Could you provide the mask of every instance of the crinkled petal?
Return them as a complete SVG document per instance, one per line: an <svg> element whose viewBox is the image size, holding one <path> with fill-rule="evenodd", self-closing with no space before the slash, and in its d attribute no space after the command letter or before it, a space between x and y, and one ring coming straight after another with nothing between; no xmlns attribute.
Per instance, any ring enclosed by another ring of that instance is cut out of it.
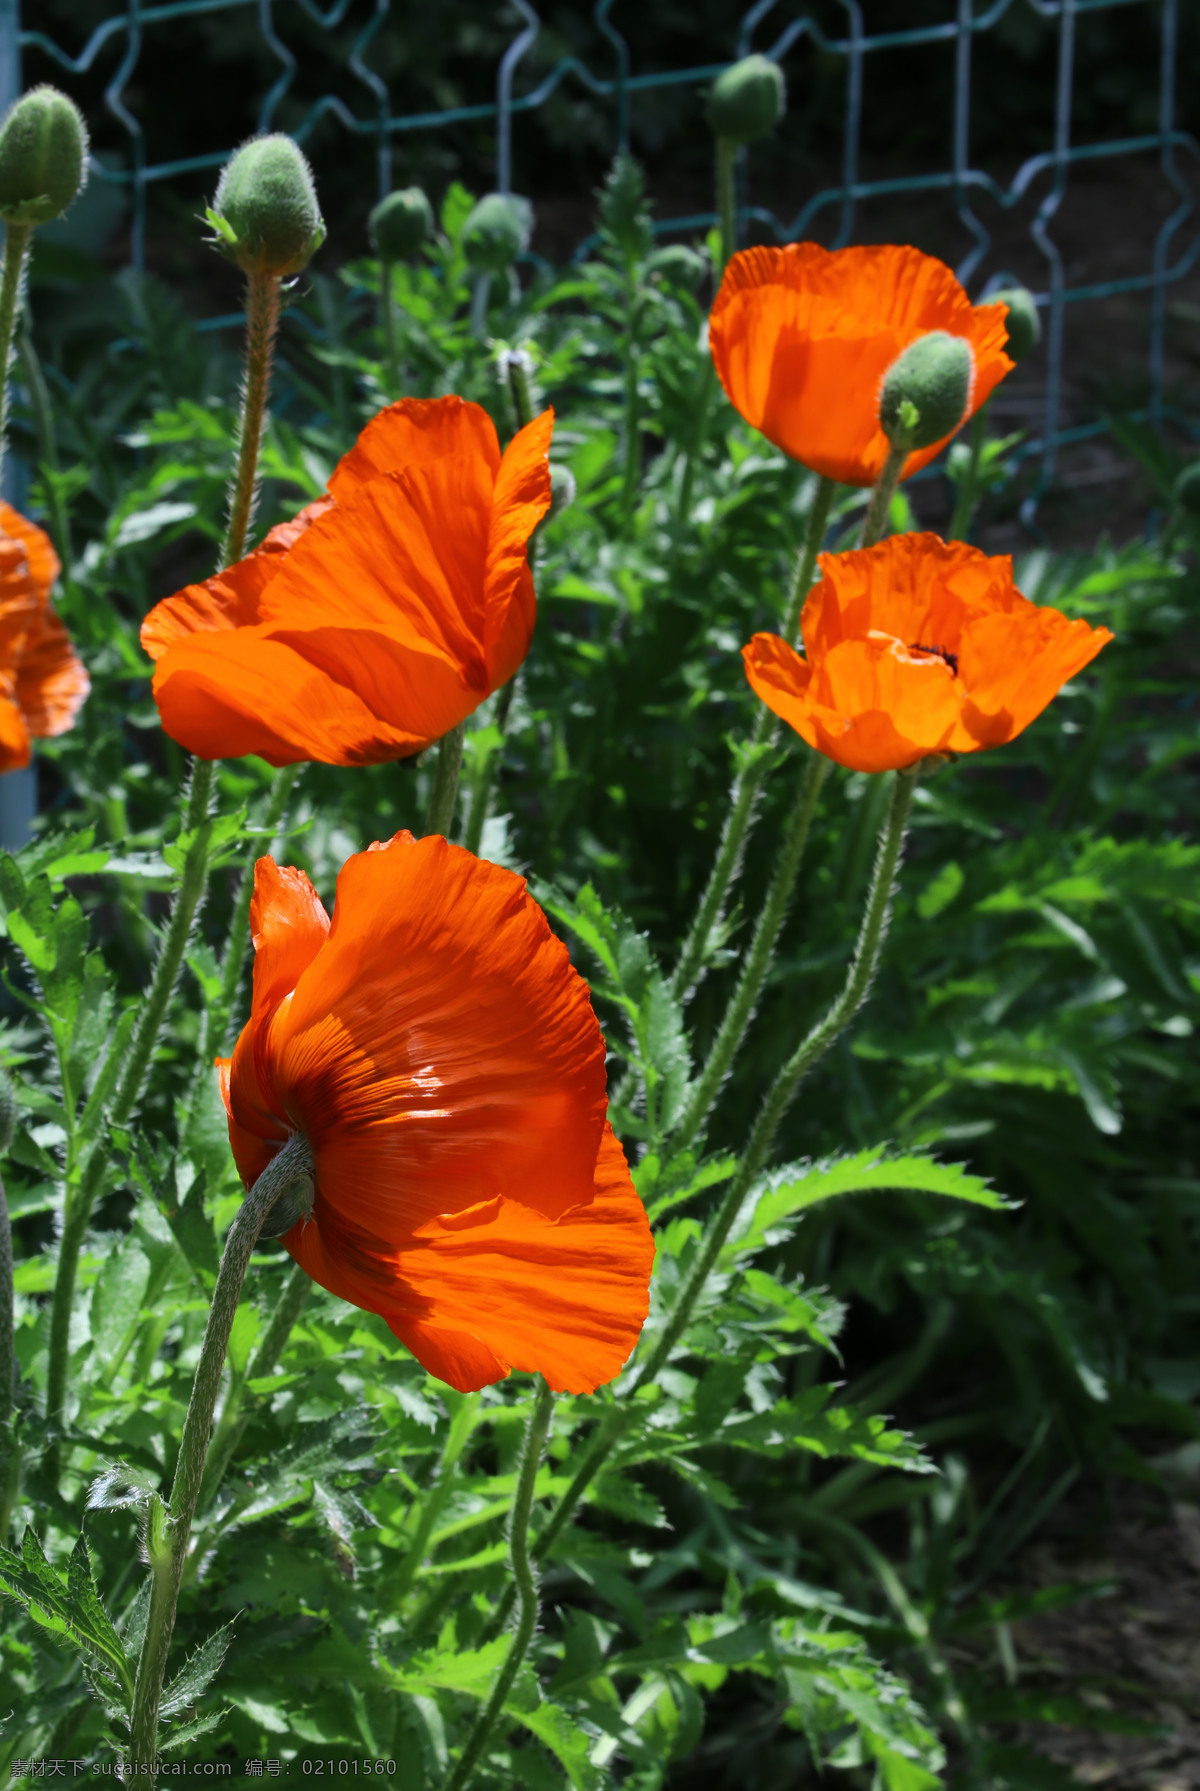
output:
<svg viewBox="0 0 1200 1791"><path fill-rule="evenodd" d="M89 677L73 646L64 624L48 605L38 612L24 640L16 673L16 697L30 735L36 738L54 737L70 730L90 690Z"/></svg>
<svg viewBox="0 0 1200 1791"><path fill-rule="evenodd" d="M485 582L484 650L489 688L496 689L513 675L528 653L535 621L536 605L533 581L527 558L528 539L550 507L551 491L548 455L554 419L553 410L548 410L525 426L506 448L496 484L489 528Z"/></svg>
<svg viewBox="0 0 1200 1791"><path fill-rule="evenodd" d="M234 1059L215 1059L220 1092L225 1107L231 1148L237 1170L245 1188L249 1190L289 1136L287 1130L263 1105L258 1131L248 1129L234 1115L231 1092ZM241 1098L244 1105L247 1091L243 1088ZM250 1037L248 1027L242 1037Z"/></svg>
<svg viewBox="0 0 1200 1791"><path fill-rule="evenodd" d="M39 603L44 604L48 601L52 587L61 570L61 563L48 534L6 502L0 500L0 533L19 541L23 546Z"/></svg>
<svg viewBox="0 0 1200 1791"><path fill-rule="evenodd" d="M464 456L479 460L487 469L493 482L502 460L494 425L483 407L454 396L437 399L403 399L380 411L366 426L355 445L339 463L329 483L330 494L341 504L372 480L422 466L432 466L445 457Z"/></svg>

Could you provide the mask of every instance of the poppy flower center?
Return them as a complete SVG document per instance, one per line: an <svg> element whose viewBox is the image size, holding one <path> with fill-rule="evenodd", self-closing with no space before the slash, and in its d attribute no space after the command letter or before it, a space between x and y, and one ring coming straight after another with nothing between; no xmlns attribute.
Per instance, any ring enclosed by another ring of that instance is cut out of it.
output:
<svg viewBox="0 0 1200 1791"><path fill-rule="evenodd" d="M958 655L939 645L927 645L920 643L910 643L907 650L911 653L919 653L939 658L948 666L954 676L958 676Z"/></svg>

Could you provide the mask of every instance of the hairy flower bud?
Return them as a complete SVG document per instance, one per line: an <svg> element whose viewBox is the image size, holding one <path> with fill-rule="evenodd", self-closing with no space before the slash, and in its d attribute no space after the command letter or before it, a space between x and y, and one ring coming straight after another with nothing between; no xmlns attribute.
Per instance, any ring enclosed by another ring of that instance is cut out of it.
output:
<svg viewBox="0 0 1200 1791"><path fill-rule="evenodd" d="M533 212L529 201L516 195L493 193L482 198L471 211L463 228L462 243L469 267L477 275L504 273L529 244L533 228Z"/></svg>
<svg viewBox="0 0 1200 1791"><path fill-rule="evenodd" d="M671 244L655 251L647 260L646 271L652 277L656 276L664 286L681 290L696 291L706 267L705 257L683 244Z"/></svg>
<svg viewBox="0 0 1200 1791"><path fill-rule="evenodd" d="M1200 518L1200 459L1196 459L1184 467L1177 477L1174 487L1174 499L1179 508L1191 516Z"/></svg>
<svg viewBox="0 0 1200 1791"><path fill-rule="evenodd" d="M368 230L371 243L380 259L387 262L404 260L416 253L434 232L434 217L429 199L420 187L411 187L392 192L371 211L368 221Z"/></svg>
<svg viewBox="0 0 1200 1791"><path fill-rule="evenodd" d="M893 363L885 375L881 388L879 412L881 426L892 445L910 451L927 448L952 433L962 422L970 402L974 375L974 357L966 339L941 331L932 331L913 342Z"/></svg>
<svg viewBox="0 0 1200 1791"><path fill-rule="evenodd" d="M786 107L786 87L780 66L758 53L745 58L724 71L714 84L708 99L708 120L715 135L737 146L746 145L766 135L783 117Z"/></svg>
<svg viewBox="0 0 1200 1791"><path fill-rule="evenodd" d="M206 215L216 231L215 245L248 274L287 276L301 271L326 235L309 164L292 138L279 133L248 140L223 168L213 205Z"/></svg>
<svg viewBox="0 0 1200 1791"><path fill-rule="evenodd" d="M44 84L23 95L10 109L0 129L0 218L7 224L26 227L45 224L63 213L86 183L88 139L85 123L73 101L56 89Z"/></svg>
<svg viewBox="0 0 1200 1791"><path fill-rule="evenodd" d="M576 494L576 480L569 468L563 465L552 463L550 469L551 491L551 501L546 520L551 521L574 502Z"/></svg>
<svg viewBox="0 0 1200 1791"><path fill-rule="evenodd" d="M1013 361L1019 363L1037 347L1041 339L1041 321L1033 295L1026 289L1020 286L997 290L988 294L985 303L1003 303L1009 308L1006 323L1008 334L1006 351Z"/></svg>

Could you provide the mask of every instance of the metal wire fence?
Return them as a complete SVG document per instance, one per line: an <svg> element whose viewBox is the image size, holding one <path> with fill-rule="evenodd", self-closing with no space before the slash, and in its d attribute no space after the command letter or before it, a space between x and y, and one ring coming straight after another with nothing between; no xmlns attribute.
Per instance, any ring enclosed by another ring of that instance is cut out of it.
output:
<svg viewBox="0 0 1200 1791"><path fill-rule="evenodd" d="M738 55L758 49L785 67L807 49L837 60L844 70L840 178L814 193L790 219L754 202L753 165L741 169L740 227L787 241L818 233L835 247L852 241L866 202L941 194L971 243L957 272L977 292L1005 281L981 207L986 198L1003 213L1033 204L1029 231L1044 276L1034 284L1047 339L1034 435L1022 451L1037 460L1037 478L1025 512L1029 519L1054 475L1060 447L1104 429L1102 420L1064 418L1064 331L1069 310L1126 295L1143 295L1149 310L1146 416L1163 419L1168 295L1200 260L1200 236L1191 181L1200 150L1196 137L1176 124L1178 0L944 0L952 18L871 35L859 0L836 0L842 30L829 32L807 6L781 25L779 0L758 0L739 20ZM314 0L125 0L73 47L36 28L21 29L18 0L0 0L0 86L15 91L22 53L65 86L116 60L102 95L104 107L125 137L125 166L93 163L93 176L126 189L131 203L130 259L140 267L145 252L147 197L155 187L220 166L233 145L150 144L133 104L137 71L153 34L169 34L189 17L255 12L261 44L278 69L261 94L257 126L270 130L302 71L288 35L303 13L327 37L329 65L357 106L331 90L320 93L292 129L301 143L332 122L345 136L348 151L372 155L380 194L391 187L394 148L404 137L487 120L495 129L495 187L506 192L513 181L513 134L560 90L581 89L610 111L613 149L628 146L635 100L658 89L706 86L724 64L637 71L619 17L626 0L596 0L590 15L608 56L607 68L568 54L524 82L543 25L530 0L500 0L499 13L517 26L495 69L494 99L482 103L405 114L394 111L387 83L370 61L389 33L405 33L404 11L391 0L333 0L325 10ZM1056 38L1057 71L1048 141L1006 180L971 162L973 96L989 78L988 40L1008 14L1033 14ZM1072 285L1055 228L1073 171L1085 165L1143 162L1150 158L1169 205L1139 270ZM953 55L950 164L872 180L861 177L865 70L941 44ZM1077 142L1072 131L1079 35L1088 15L1135 6L1160 47L1156 129ZM708 213L658 218L659 232L692 232L714 221Z"/></svg>

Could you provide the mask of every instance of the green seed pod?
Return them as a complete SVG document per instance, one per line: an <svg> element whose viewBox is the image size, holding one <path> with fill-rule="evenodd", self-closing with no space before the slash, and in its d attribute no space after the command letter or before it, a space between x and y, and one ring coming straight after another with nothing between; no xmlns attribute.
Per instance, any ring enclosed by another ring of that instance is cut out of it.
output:
<svg viewBox="0 0 1200 1791"><path fill-rule="evenodd" d="M371 243L380 259L387 262L402 261L417 253L434 232L434 217L429 198L418 186L392 192L371 211L368 221L368 230Z"/></svg>
<svg viewBox="0 0 1200 1791"><path fill-rule="evenodd" d="M560 464L552 464L550 469L551 485L551 501L546 520L552 520L573 503L576 495L576 480L569 468Z"/></svg>
<svg viewBox="0 0 1200 1791"><path fill-rule="evenodd" d="M1008 306L1006 351L1014 362L1020 363L1037 347L1041 339L1041 322L1036 304L1031 293L1023 287L1013 287L995 291L987 295L985 303L1003 303Z"/></svg>
<svg viewBox="0 0 1200 1791"><path fill-rule="evenodd" d="M881 426L893 445L910 451L924 449L950 435L963 422L970 400L974 376L974 356L966 339L935 330L915 340L888 369L881 388L879 414Z"/></svg>
<svg viewBox="0 0 1200 1791"><path fill-rule="evenodd" d="M533 227L533 211L528 200L515 195L494 193L485 196L474 206L463 227L462 244L470 270L477 275L504 273L529 244Z"/></svg>
<svg viewBox="0 0 1200 1791"><path fill-rule="evenodd" d="M779 65L757 54L745 58L724 71L714 84L708 99L708 120L715 135L739 147L764 137L783 117L786 107L786 87Z"/></svg>
<svg viewBox="0 0 1200 1791"><path fill-rule="evenodd" d="M1190 516L1200 518L1200 458L1185 466L1179 474L1174 485L1174 499L1177 506Z"/></svg>
<svg viewBox="0 0 1200 1791"><path fill-rule="evenodd" d="M38 226L61 216L87 182L88 132L78 108L65 94L45 84L29 91L11 107L0 129L0 217L7 225Z"/></svg>
<svg viewBox="0 0 1200 1791"><path fill-rule="evenodd" d="M217 232L214 244L248 274L285 277L301 271L326 235L309 164L292 138L279 133L248 140L224 166L208 219Z"/></svg>
<svg viewBox="0 0 1200 1791"><path fill-rule="evenodd" d="M696 291L707 265L704 257L688 246L681 244L671 244L656 251L647 259L646 270L651 277L657 277L663 286L679 290Z"/></svg>

